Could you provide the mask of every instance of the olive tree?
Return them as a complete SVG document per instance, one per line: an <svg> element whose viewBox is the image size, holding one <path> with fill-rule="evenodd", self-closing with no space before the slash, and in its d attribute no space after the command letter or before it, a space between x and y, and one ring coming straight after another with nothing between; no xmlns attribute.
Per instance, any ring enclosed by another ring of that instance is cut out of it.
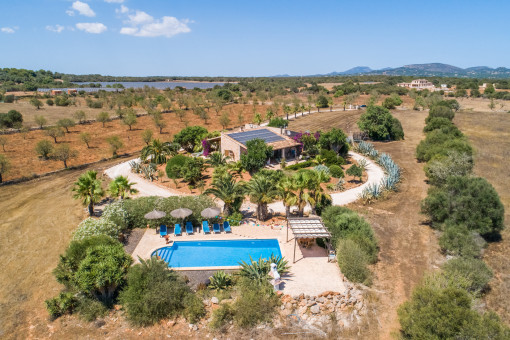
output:
<svg viewBox="0 0 510 340"><path fill-rule="evenodd" d="M50 141L46 140L40 140L36 145L35 150L38 155L45 160L48 160L50 156L53 151L53 146Z"/></svg>
<svg viewBox="0 0 510 340"><path fill-rule="evenodd" d="M77 151L70 148L69 144L65 143L67 144L61 144L55 148L52 154L53 159L61 161L64 163L64 167L67 168L67 161L71 159L72 158L76 158L78 154Z"/></svg>
<svg viewBox="0 0 510 340"><path fill-rule="evenodd" d="M121 149L124 145L122 141L119 136L113 136L108 138L107 137L107 141L110 146L111 152L112 150L112 155L114 158L117 157L117 153L119 149Z"/></svg>

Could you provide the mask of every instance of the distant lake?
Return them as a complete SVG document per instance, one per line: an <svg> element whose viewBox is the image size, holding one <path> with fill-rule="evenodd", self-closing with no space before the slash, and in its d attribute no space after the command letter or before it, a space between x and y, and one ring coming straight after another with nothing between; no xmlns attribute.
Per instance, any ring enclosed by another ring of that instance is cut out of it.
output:
<svg viewBox="0 0 510 340"><path fill-rule="evenodd" d="M212 88L217 85L223 86L226 83L220 82L92 82L92 83L97 84L101 84L100 89L99 87L89 88L90 87L82 88L75 88L87 92L97 92L100 90L104 90L110 92L120 91L123 89L109 88L105 87L108 85L118 84L122 84L126 88L142 88L145 86L153 87L162 90L168 88L174 89L175 87L179 86L183 87L187 89L192 89L196 87L201 89L205 89ZM67 92L68 88L38 88L38 92L48 92L53 89L60 90ZM90 84L91 82L79 82L75 82L75 84L82 85L86 85ZM74 88L69 88L70 89L76 89Z"/></svg>
<svg viewBox="0 0 510 340"><path fill-rule="evenodd" d="M103 86L100 88L106 88L107 85L122 84L126 88L142 88L145 86L153 87L159 89L174 88L178 86L183 87L188 89L192 89L196 87L201 89L205 89L212 88L217 85L223 86L222 85L226 84L221 82L93 82L95 84L100 84ZM87 85L91 83L91 82L76 82L76 84L83 85Z"/></svg>

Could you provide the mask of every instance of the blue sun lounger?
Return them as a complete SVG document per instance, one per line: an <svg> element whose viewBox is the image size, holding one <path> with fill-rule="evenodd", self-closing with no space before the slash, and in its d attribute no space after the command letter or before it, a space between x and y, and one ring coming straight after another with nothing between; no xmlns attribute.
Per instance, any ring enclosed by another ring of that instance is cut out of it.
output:
<svg viewBox="0 0 510 340"><path fill-rule="evenodd" d="M193 228L192 222L188 221L186 223L186 232L189 236L189 234L193 234L194 231Z"/></svg>
<svg viewBox="0 0 510 340"><path fill-rule="evenodd" d="M175 236L179 236L182 235L181 228L180 224L175 224L174 233Z"/></svg>
<svg viewBox="0 0 510 340"><path fill-rule="evenodd" d="M231 233L231 229L230 225L228 221L224 221L223 224L223 228L226 233Z"/></svg>
<svg viewBox="0 0 510 340"><path fill-rule="evenodd" d="M214 223L213 226L213 232L216 233L220 233L220 225L218 223Z"/></svg>
<svg viewBox="0 0 510 340"><path fill-rule="evenodd" d="M210 233L210 229L209 226L208 221L203 221L202 224L202 229L204 234L206 233Z"/></svg>
<svg viewBox="0 0 510 340"><path fill-rule="evenodd" d="M165 225L160 225L160 237L168 236L167 235L167 226Z"/></svg>

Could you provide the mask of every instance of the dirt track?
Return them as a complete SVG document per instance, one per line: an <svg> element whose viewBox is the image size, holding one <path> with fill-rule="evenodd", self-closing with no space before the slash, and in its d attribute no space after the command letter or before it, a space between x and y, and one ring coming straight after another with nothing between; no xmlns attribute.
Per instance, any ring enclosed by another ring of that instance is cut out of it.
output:
<svg viewBox="0 0 510 340"><path fill-rule="evenodd" d="M379 241L380 249L379 261L375 266L374 271L376 275L373 288L378 294L377 310L377 321L373 321L377 329L371 329L365 338L384 339L391 338L391 333L398 333L399 325L396 311L400 304L409 298L415 285L422 279L425 272L436 268L441 259L437 243L437 238L429 227L422 224L424 216L420 214L420 202L426 195L428 185L424 182L425 176L421 164L417 163L414 156L416 146L423 137L422 131L427 113L414 111L398 111L394 114L402 123L406 137L404 141L384 143L375 143L378 150L389 153L404 171L404 177L398 193L390 194L389 199L379 201L369 206L353 206L352 208L365 215L375 230Z"/></svg>

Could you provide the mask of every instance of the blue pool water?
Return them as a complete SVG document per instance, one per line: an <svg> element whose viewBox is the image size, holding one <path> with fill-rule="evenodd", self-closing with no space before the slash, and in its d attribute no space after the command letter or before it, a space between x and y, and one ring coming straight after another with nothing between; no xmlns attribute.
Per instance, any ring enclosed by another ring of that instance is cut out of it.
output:
<svg viewBox="0 0 510 340"><path fill-rule="evenodd" d="M172 246L160 248L153 252L152 256L158 255L173 268L186 267L209 267L232 266L238 266L241 261L250 262L250 257L257 261L260 257L265 258L269 258L272 254L279 257L282 256L277 239L255 239L253 240L222 240L200 241L175 241Z"/></svg>

